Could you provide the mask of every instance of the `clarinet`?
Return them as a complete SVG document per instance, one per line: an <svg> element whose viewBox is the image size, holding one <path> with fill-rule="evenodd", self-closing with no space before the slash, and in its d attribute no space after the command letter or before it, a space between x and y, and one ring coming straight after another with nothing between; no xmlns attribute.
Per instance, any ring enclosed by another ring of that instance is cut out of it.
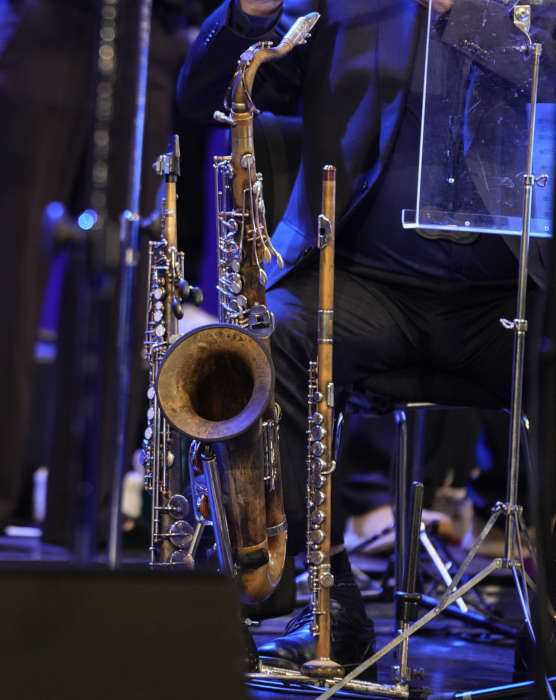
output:
<svg viewBox="0 0 556 700"><path fill-rule="evenodd" d="M310 676L318 678L329 678L343 676L343 667L330 659L330 589L334 582L330 567L331 495L331 477L336 465L333 457L334 389L332 369L333 361L334 238L336 171L334 166L325 165L322 172L322 211L318 219L318 245L320 253L318 328L318 349L317 360L309 363L307 449L307 526L306 553L311 599L312 618L311 632L317 638L316 658L303 665L303 672Z"/></svg>

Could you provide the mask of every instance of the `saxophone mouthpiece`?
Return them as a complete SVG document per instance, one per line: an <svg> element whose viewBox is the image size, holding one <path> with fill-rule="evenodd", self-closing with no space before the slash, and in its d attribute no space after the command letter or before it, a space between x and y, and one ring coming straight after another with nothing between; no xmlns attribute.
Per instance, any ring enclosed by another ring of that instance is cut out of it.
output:
<svg viewBox="0 0 556 700"><path fill-rule="evenodd" d="M180 145L179 138L178 134L174 134L173 137L173 155L177 158L179 159L181 155L180 150Z"/></svg>
<svg viewBox="0 0 556 700"><path fill-rule="evenodd" d="M293 45L299 45L305 43L311 31L320 17L319 12L312 12L297 19L288 31L284 36L281 43L284 42L292 42Z"/></svg>

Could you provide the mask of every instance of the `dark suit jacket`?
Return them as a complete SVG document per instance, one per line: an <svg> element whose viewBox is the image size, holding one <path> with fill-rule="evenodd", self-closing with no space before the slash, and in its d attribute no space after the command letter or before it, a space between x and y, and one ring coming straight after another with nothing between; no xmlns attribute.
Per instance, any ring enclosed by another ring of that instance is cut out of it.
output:
<svg viewBox="0 0 556 700"><path fill-rule="evenodd" d="M274 245L283 255L285 268L280 272L274 264L269 268L269 285L273 284L310 254L315 245L316 218L320 210L322 166L329 163L337 167L337 235L349 225L350 215L372 188L389 158L404 108L418 33L418 22L423 20L424 10L411 0L285 0L283 14L270 31L258 38L277 42L296 17L317 10L321 16L306 46L298 47L280 61L265 63L258 72L253 98L259 108L280 113L295 113L302 96L303 131L301 164L287 209L273 236ZM206 20L178 82L178 99L182 111L191 118L209 120L214 109L219 109L238 56L257 39L238 36L226 24L229 5L227 1ZM531 256L531 274L538 281L543 277L543 264L534 244ZM466 50L466 26L458 28L462 51ZM508 241L515 253L520 240ZM464 0L478 3L493 0ZM472 46L476 38L474 34L469 38Z"/></svg>

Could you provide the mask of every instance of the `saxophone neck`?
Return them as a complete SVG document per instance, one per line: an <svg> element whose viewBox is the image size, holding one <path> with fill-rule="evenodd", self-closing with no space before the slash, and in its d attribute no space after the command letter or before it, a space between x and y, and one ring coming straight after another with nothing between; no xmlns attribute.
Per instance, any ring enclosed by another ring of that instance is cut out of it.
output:
<svg viewBox="0 0 556 700"><path fill-rule="evenodd" d="M153 166L157 174L165 178L165 195L162 214L163 230L163 235L171 248L177 248L178 244L177 237L177 204L176 183L180 173L180 154L179 137L175 133L172 138L168 152L159 156Z"/></svg>
<svg viewBox="0 0 556 700"><path fill-rule="evenodd" d="M234 115L245 113L255 114L258 112L251 97L255 77L260 66L265 62L279 58L287 54L297 46L305 44L312 30L320 16L318 12L313 12L298 18L283 37L278 45L274 46L271 41L261 41L254 44L241 54L236 71L232 80L225 106L232 112L226 119L234 119ZM222 122L221 113L217 113L216 119Z"/></svg>

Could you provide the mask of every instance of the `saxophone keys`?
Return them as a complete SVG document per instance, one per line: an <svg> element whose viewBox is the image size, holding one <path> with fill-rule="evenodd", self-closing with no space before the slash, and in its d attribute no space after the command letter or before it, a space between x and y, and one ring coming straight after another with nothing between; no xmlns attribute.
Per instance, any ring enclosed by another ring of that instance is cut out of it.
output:
<svg viewBox="0 0 556 700"><path fill-rule="evenodd" d="M171 307L174 315L178 320L182 319L184 315L184 309L182 303L177 299L173 299Z"/></svg>
<svg viewBox="0 0 556 700"><path fill-rule="evenodd" d="M172 524L169 530L168 537L173 546L179 549L183 549L191 543L193 535L193 528L186 520L178 520Z"/></svg>
<svg viewBox="0 0 556 700"><path fill-rule="evenodd" d="M167 507L170 514L174 519L178 520L182 520L188 515L189 511L189 502L186 497L181 494L175 494L169 499Z"/></svg>
<svg viewBox="0 0 556 700"><path fill-rule="evenodd" d="M248 302L247 298L243 295L242 296L241 294L236 297L235 297L234 301L237 308L237 311L241 312L245 310L247 308Z"/></svg>
<svg viewBox="0 0 556 700"><path fill-rule="evenodd" d="M243 285L241 277L238 273L234 272L229 272L226 276L224 283L226 288L230 293L235 295L239 294L242 290Z"/></svg>
<svg viewBox="0 0 556 700"><path fill-rule="evenodd" d="M195 563L193 558L191 554L187 553L182 549L172 552L169 563L175 565L183 565L190 569L195 569Z"/></svg>
<svg viewBox="0 0 556 700"><path fill-rule="evenodd" d="M274 328L274 316L265 305L256 305L249 309L248 320L248 324L249 328L253 333L263 335L270 335L270 334Z"/></svg>
<svg viewBox="0 0 556 700"><path fill-rule="evenodd" d="M247 169L252 165L254 159L252 154L247 152L243 154L240 160L240 164L242 168ZM255 182L254 189L256 184Z"/></svg>
<svg viewBox="0 0 556 700"><path fill-rule="evenodd" d="M179 280L177 287L178 294L182 301L187 301L190 295L191 291L191 286L188 281L183 278Z"/></svg>

